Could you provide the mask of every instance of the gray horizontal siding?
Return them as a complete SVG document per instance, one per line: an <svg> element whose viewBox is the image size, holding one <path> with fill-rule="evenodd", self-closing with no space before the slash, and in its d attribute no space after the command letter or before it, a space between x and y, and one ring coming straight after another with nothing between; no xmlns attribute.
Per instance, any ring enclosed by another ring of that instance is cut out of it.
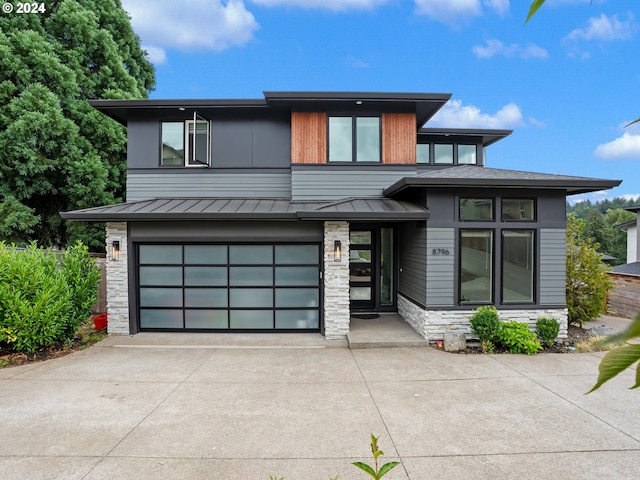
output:
<svg viewBox="0 0 640 480"><path fill-rule="evenodd" d="M539 305L564 305L566 300L566 237L565 230L561 229L540 229L540 273L539 277L540 285L539 289L540 293Z"/></svg>
<svg viewBox="0 0 640 480"><path fill-rule="evenodd" d="M410 223L402 226L400 232L399 244L400 266L401 270L399 278L399 291L407 297L412 299L420 304L424 305L426 298L426 228L417 228L415 224Z"/></svg>
<svg viewBox="0 0 640 480"><path fill-rule="evenodd" d="M348 197L382 197L384 189L388 187L401 178L408 176L415 176L415 170L384 168L362 166L358 169L332 169L330 165L313 169L293 169L291 180L292 199L296 201L317 200L337 200Z"/></svg>
<svg viewBox="0 0 640 480"><path fill-rule="evenodd" d="M426 289L427 295L426 306L451 306L455 305L455 270L456 264L455 260L456 256L455 245L455 228L427 228L426 254L427 256L427 276ZM433 249L447 249L450 255L432 255Z"/></svg>
<svg viewBox="0 0 640 480"><path fill-rule="evenodd" d="M178 170L146 172L129 172L127 176L127 203L161 197L188 198L289 198L291 193L289 172L283 173L256 173L248 171L240 173L218 173L214 170L197 169L198 171L182 171Z"/></svg>

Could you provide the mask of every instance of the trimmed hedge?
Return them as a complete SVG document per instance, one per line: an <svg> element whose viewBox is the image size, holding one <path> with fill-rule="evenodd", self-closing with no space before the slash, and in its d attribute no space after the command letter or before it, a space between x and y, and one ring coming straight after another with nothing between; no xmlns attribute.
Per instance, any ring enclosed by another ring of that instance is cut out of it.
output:
<svg viewBox="0 0 640 480"><path fill-rule="evenodd" d="M87 247L79 242L69 248L61 255L37 247L34 241L24 250L20 250L3 242L0 245L0 340L14 350L32 353L57 341L67 342L72 340L79 326L87 320L92 306L96 301L100 272L94 260L89 256Z"/></svg>

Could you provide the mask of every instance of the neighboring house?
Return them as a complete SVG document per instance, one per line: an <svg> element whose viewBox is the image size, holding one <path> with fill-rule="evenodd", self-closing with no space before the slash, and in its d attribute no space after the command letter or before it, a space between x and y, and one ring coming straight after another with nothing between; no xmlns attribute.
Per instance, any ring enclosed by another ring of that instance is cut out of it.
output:
<svg viewBox="0 0 640 480"><path fill-rule="evenodd" d="M613 267L613 271L617 273L624 273L636 275L640 275L640 230L638 227L638 220L637 219L614 226L627 231L627 264L617 266ZM640 206L634 206L632 207L626 207L623 209L636 213L637 216L640 212Z"/></svg>
<svg viewBox="0 0 640 480"><path fill-rule="evenodd" d="M90 105L128 127L127 203L60 213L68 220L107 222L109 332L131 334L141 331L315 331L334 339L349 333L351 312L397 312L419 333L428 339L440 339L447 328L469 329L468 318L479 305L496 305L503 317L532 322L542 316L558 318L566 337L565 266L565 196L615 187L620 181L489 168L485 166L486 148L512 133L506 130L421 128L449 100L450 94L267 92L261 100L96 100Z"/></svg>

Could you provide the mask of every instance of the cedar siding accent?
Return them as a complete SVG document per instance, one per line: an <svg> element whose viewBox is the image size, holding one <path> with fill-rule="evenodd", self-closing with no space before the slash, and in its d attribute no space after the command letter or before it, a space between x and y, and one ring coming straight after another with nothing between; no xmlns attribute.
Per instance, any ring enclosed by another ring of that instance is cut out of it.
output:
<svg viewBox="0 0 640 480"><path fill-rule="evenodd" d="M327 118L326 113L291 112L291 156L293 164L325 164L327 161Z"/></svg>
<svg viewBox="0 0 640 480"><path fill-rule="evenodd" d="M416 164L416 143L417 135L416 118L415 114L406 114L382 113L382 164Z"/></svg>

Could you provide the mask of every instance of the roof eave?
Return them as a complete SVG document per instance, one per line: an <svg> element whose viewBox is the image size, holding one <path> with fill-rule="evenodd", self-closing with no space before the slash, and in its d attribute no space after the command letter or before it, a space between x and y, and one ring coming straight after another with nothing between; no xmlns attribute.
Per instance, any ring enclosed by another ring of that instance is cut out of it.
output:
<svg viewBox="0 0 640 480"><path fill-rule="evenodd" d="M390 197L409 188L431 187L436 188L477 188L481 189L490 188L519 188L564 190L568 195L572 195L610 189L619 185L623 180L604 180L600 179L586 180L558 180L510 179L492 179L470 178L466 179L406 177L399 180L383 191L384 197Z"/></svg>

